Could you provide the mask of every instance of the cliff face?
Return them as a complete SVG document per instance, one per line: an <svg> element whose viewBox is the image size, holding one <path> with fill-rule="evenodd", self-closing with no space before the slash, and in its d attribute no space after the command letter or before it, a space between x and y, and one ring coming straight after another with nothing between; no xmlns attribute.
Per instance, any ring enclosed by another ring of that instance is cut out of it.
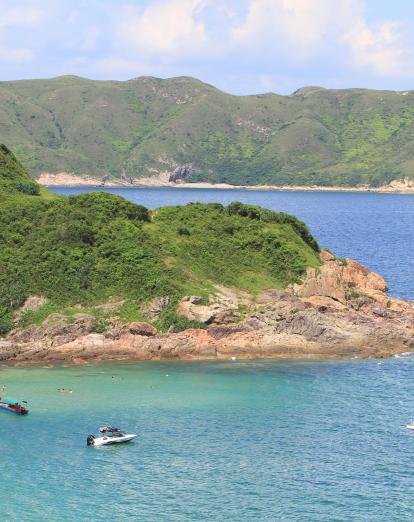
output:
<svg viewBox="0 0 414 522"><path fill-rule="evenodd" d="M115 313L105 332L96 333L96 319L89 315L77 314L68 325L64 314L53 314L41 325L12 331L10 335L0 343L0 359L4 361L70 361L78 363L92 359L126 359L139 360L162 359L217 359L235 357L291 358L308 357L328 358L339 357L381 357L414 350L414 304L391 298L385 293L387 288L384 279L352 260L340 261L327 252L321 252L321 269L310 268L302 285L292 285L284 292L271 289L263 292L254 300L246 294L220 286L207 304L196 296L189 296L179 303L177 311L189 319L203 321L207 329L188 329L181 332L158 333L154 327L146 323L121 323Z"/></svg>

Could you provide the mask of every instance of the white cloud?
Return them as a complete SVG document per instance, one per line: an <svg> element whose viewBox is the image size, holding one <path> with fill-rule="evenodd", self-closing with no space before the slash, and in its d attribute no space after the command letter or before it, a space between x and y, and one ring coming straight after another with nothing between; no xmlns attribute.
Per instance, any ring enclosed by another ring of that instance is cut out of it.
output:
<svg viewBox="0 0 414 522"><path fill-rule="evenodd" d="M259 91L289 92L305 84L316 84L334 87L360 85L370 87L408 89L414 80L414 40L409 30L410 20L393 20L393 5L388 6L388 16L375 20L375 0L77 0L0 0L0 61L3 65L0 75L4 78L63 74L69 72L89 76L123 79L140 75L154 75L162 77L177 75L195 76L233 92L244 93ZM372 9L367 13L364 8L370 1Z"/></svg>
<svg viewBox="0 0 414 522"><path fill-rule="evenodd" d="M343 0L337 3L330 0L249 0L249 7L247 16L241 24L233 29L232 34L234 42L249 48L277 51L282 49L286 50L292 63L318 58L320 51L335 61L335 51L341 52L348 57L348 64L359 67L369 67L379 75L406 75L414 63L410 55L412 43L404 45L399 25L389 20L385 21L378 26L368 23L364 15L364 4L362 0Z"/></svg>
<svg viewBox="0 0 414 522"><path fill-rule="evenodd" d="M45 19L46 15L45 11L39 8L27 6L17 7L9 7L0 1L1 16L0 14L0 60L11 62L26 62L34 58L34 53L32 49L11 44L8 42L7 33L18 27L32 27L37 25ZM6 40L6 43L2 43Z"/></svg>
<svg viewBox="0 0 414 522"><path fill-rule="evenodd" d="M33 58L33 51L29 49L25 48L18 48L8 47L0 45L0 60L15 62L20 62L27 61Z"/></svg>
<svg viewBox="0 0 414 522"><path fill-rule="evenodd" d="M74 11L69 14L68 19L67 19L69 24L72 25L76 24L79 18L79 12L75 11Z"/></svg>
<svg viewBox="0 0 414 522"><path fill-rule="evenodd" d="M259 76L258 81L259 85L263 88L267 90L269 90L274 89L275 85L274 79L271 75L265 74Z"/></svg>
<svg viewBox="0 0 414 522"><path fill-rule="evenodd" d="M238 26L233 29L233 38L237 43L254 45L272 41L279 44L289 45L293 49L307 55L313 51L322 41L325 29L329 25L332 12L330 0L250 0L247 18Z"/></svg>
<svg viewBox="0 0 414 522"><path fill-rule="evenodd" d="M7 28L15 26L29 26L37 24L44 19L46 15L45 11L39 8L29 7L14 7L10 8L4 7L0 4L1 9L0 24L0 29Z"/></svg>
<svg viewBox="0 0 414 522"><path fill-rule="evenodd" d="M137 52L141 54L167 56L192 54L201 49L207 44L207 37L204 22L197 19L197 15L203 7L207 4L207 0L156 0L143 11L132 5L123 6L122 17L118 30L118 37Z"/></svg>
<svg viewBox="0 0 414 522"><path fill-rule="evenodd" d="M368 66L380 75L389 76L401 76L412 75L413 59L413 50L403 44L402 37L399 25L390 21L385 22L375 29L371 27L361 18L355 23L353 28L344 36L351 52L351 59L354 64L358 66L364 67Z"/></svg>
<svg viewBox="0 0 414 522"><path fill-rule="evenodd" d="M108 57L96 61L95 63L96 69L106 73L115 74L120 73L127 73L136 74L136 71L140 70L140 64L135 60L131 59L127 59L115 57Z"/></svg>
<svg viewBox="0 0 414 522"><path fill-rule="evenodd" d="M85 31L81 45L81 49L89 51L95 49L97 46L98 40L100 35L100 31L98 27L90 27Z"/></svg>

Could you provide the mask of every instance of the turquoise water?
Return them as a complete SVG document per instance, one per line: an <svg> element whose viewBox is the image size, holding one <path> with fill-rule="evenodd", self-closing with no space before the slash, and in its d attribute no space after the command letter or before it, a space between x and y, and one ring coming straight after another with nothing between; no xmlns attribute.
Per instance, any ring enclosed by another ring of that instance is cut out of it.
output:
<svg viewBox="0 0 414 522"><path fill-rule="evenodd" d="M76 367L54 367L0 368L0 384L8 384L7 394L30 398L30 415L20 418L0 413L0 521L101 521L108 520L173 521L410 521L414 519L414 433L404 428L414 414L414 356L378 361L261 361L105 363ZM152 208L169 204L182 204L192 201L244 201L295 214L307 222L319 241L341 256L353 257L387 277L391 294L414 299L414 196L369 194L179 189L110 189L124 197ZM86 436L102 425L111 423L138 434L137 440L129 445L103 448L86 447ZM74 394L59 394L57 388L73 388ZM86 190L58 189L62 193L77 193Z"/></svg>
<svg viewBox="0 0 414 522"><path fill-rule="evenodd" d="M414 286L412 280L414 269L414 195L384 194L371 193L258 191L205 189L151 188L137 189L124 188L120 189L104 189L153 209L165 205L185 204L189 202L219 202L226 204L236 200L259 205L279 211L283 211L297 215L308 224L322 246L329 248L341 257L350 257L358 260L369 268L382 274L388 282L391 295L408 299L414 299ZM100 189L66 189L56 189L58 193L70 194Z"/></svg>
<svg viewBox="0 0 414 522"><path fill-rule="evenodd" d="M92 364L80 367L30 368L0 368L0 384L8 384L8 394L29 397L31 413L22 418L0 413L0 520L54 520L59 521L116 520L170 521L245 521L304 520L333 521L410 521L414 519L414 435L403 427L414 413L414 357L383 360L327 362L313 361L160 362ZM105 423L113 423L138 434L136 442L124 446L101 448L86 447L86 435ZM75 389L73 395L57 393L59 387Z"/></svg>

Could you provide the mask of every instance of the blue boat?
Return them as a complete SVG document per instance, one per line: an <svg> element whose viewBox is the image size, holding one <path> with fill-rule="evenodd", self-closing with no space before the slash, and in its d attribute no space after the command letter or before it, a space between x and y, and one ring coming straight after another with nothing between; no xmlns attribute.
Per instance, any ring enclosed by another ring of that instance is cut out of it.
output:
<svg viewBox="0 0 414 522"><path fill-rule="evenodd" d="M0 398L0 410L10 414L19 415L25 415L29 413L29 410L22 404L27 404L27 401L19 400L15 398L10 397L8 398Z"/></svg>

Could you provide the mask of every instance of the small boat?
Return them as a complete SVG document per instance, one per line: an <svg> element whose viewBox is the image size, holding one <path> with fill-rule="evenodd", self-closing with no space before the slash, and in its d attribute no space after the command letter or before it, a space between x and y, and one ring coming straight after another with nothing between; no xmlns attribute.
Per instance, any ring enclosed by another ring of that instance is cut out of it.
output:
<svg viewBox="0 0 414 522"><path fill-rule="evenodd" d="M137 434L127 434L121 431L120 429L109 426L105 426L98 429L102 435L97 437L93 435L89 435L87 438L87 445L101 446L114 444L125 443L130 441L136 438Z"/></svg>
<svg viewBox="0 0 414 522"><path fill-rule="evenodd" d="M25 415L29 413L29 410L22 404L27 404L27 401L15 399L16 398L0 398L0 410L11 414L18 415Z"/></svg>
<svg viewBox="0 0 414 522"><path fill-rule="evenodd" d="M406 428L412 430L414 430L414 420L412 420L407 426L406 424Z"/></svg>

